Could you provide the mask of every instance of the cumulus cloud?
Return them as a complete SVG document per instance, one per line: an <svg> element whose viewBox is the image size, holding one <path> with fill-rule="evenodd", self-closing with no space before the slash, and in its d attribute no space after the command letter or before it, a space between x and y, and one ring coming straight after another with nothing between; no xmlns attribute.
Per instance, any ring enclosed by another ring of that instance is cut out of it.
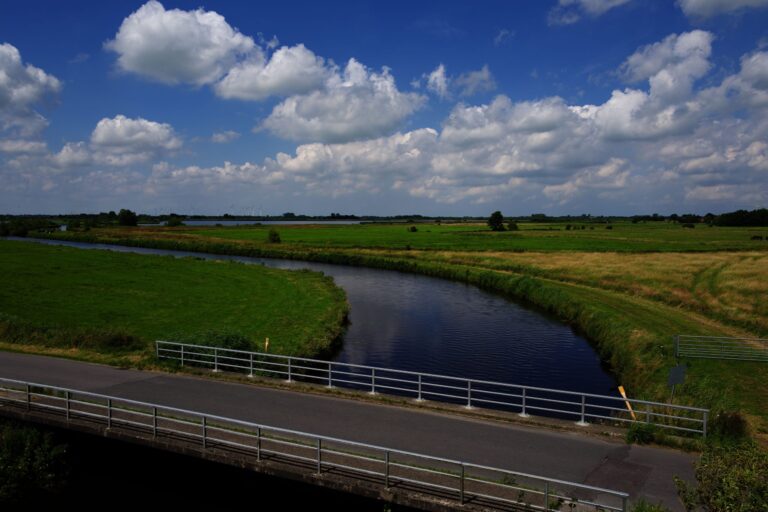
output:
<svg viewBox="0 0 768 512"><path fill-rule="evenodd" d="M213 11L206 11L201 8L194 11L185 11L177 9L166 10L161 3L151 0L124 19L114 39L107 42L105 46L118 54L118 65L120 69L168 84L186 83L200 85L215 82L227 72L236 62L238 57L258 50L252 38L244 35L228 24L224 17Z"/></svg>
<svg viewBox="0 0 768 512"><path fill-rule="evenodd" d="M678 4L683 11L689 18L702 19L712 17L717 15L739 11L749 8L768 7L768 0L678 0Z"/></svg>
<svg viewBox="0 0 768 512"><path fill-rule="evenodd" d="M629 2L631 0L559 0L557 5L550 10L548 14L548 23L551 25L567 25L575 23L579 21L586 15L593 18L597 17L614 8L620 6Z"/></svg>
<svg viewBox="0 0 768 512"><path fill-rule="evenodd" d="M71 167L82 166L94 163L112 166L127 166L148 161L161 155L174 152L182 147L183 143L169 124L150 121L142 118L132 119L122 115L118 115L113 118L104 118L99 121L93 131L88 144L84 142L68 143L57 153L50 156L51 162L60 167Z"/></svg>
<svg viewBox="0 0 768 512"><path fill-rule="evenodd" d="M0 47L0 131L12 131L21 136L25 137L35 135L48 124L46 119L35 110L38 105L55 97L61 89L61 84L57 78L30 64L24 64L17 48L10 44L4 42Z"/></svg>
<svg viewBox="0 0 768 512"><path fill-rule="evenodd" d="M218 132L213 134L211 138L212 142L221 144L230 142L240 137L240 133L232 130L226 130L228 131Z"/></svg>
<svg viewBox="0 0 768 512"><path fill-rule="evenodd" d="M292 47L283 47L274 52L268 61L261 52L230 69L226 76L215 86L216 94L227 99L262 100L270 96L286 96L294 94L303 94L321 87L332 72L321 57L317 56L303 45L300 44Z"/></svg>
<svg viewBox="0 0 768 512"><path fill-rule="evenodd" d="M380 136L397 128L406 118L423 105L425 99L420 94L400 92L397 88L394 78L386 67L379 73L370 70L354 59L350 59L343 71L335 71L326 81L323 88L304 95L291 96L276 106L260 126L281 137L296 140L312 140L326 142L340 142Z"/></svg>
<svg viewBox="0 0 768 512"><path fill-rule="evenodd" d="M11 139L9 140L0 140L0 152L10 154L39 154L46 153L48 149L46 142L25 140L21 139L15 140Z"/></svg>

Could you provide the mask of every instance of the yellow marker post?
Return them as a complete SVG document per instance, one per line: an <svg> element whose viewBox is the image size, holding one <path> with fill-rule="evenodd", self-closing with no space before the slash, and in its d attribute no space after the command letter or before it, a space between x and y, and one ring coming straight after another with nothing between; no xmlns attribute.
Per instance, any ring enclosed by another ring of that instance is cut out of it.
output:
<svg viewBox="0 0 768 512"><path fill-rule="evenodd" d="M264 347L265 352L267 352L269 347L269 340L268 336L265 340L265 343Z"/></svg>
<svg viewBox="0 0 768 512"><path fill-rule="evenodd" d="M630 413L633 420L633 422L637 420L636 416L629 401L628 401L626 393L623 387L624 386L619 386L618 389L620 393L625 400L625 402L626 406Z"/></svg>

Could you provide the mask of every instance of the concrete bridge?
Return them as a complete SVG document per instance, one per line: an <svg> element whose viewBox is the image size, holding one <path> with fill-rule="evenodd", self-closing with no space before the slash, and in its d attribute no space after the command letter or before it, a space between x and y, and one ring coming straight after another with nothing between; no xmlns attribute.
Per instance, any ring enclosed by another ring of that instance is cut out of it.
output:
<svg viewBox="0 0 768 512"><path fill-rule="evenodd" d="M517 509L512 503L518 498L540 509L566 495L584 503L601 502L622 510L621 496L601 491L607 489L628 493L631 502L641 499L683 511L674 487L674 475L693 482L693 455L659 447L629 446L620 441L421 410L179 375L131 370L40 356L0 353L0 378L73 390L63 391L6 383L0 397L0 415L88 432L240 466L263 472L429 510Z"/></svg>

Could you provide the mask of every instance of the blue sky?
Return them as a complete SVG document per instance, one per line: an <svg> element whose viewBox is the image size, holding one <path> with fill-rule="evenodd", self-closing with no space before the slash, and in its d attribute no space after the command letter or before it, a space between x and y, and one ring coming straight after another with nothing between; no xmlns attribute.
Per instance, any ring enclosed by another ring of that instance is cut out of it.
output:
<svg viewBox="0 0 768 512"><path fill-rule="evenodd" d="M0 25L0 213L60 213L130 208L148 212L223 213L280 212L382 214L484 215L498 208L510 216L535 212L615 214L723 211L767 206L768 185L768 0L561 0L416 3L410 2L300 2L260 4L249 2L45 2L5 0Z"/></svg>

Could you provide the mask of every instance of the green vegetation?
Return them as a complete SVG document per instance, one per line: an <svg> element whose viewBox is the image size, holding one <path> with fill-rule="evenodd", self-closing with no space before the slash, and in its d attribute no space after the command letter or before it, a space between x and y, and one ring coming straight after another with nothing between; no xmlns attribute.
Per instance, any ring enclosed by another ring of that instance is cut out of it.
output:
<svg viewBox="0 0 768 512"><path fill-rule="evenodd" d="M270 337L270 351L299 355L314 355L328 348L341 332L347 306L343 291L333 285L332 279L310 271L292 272L230 262L216 262L75 249L0 240L0 266L3 270L3 285L0 289L0 340L12 343L120 354L151 352L151 343L157 339L181 339L206 337L215 340L239 335L253 341L255 347L261 345L266 337Z"/></svg>
<svg viewBox="0 0 768 512"><path fill-rule="evenodd" d="M11 505L20 505L34 496L38 499L56 492L64 488L68 470L66 458L66 446L58 443L50 432L45 432L32 427L0 419L0 504Z"/></svg>
<svg viewBox="0 0 768 512"><path fill-rule="evenodd" d="M517 223L519 231L492 232L485 225L420 223L416 233L399 224L281 226L281 245L266 242L268 227L96 229L88 233L56 233L53 237L120 244L248 256L266 256L374 267L418 273L470 283L514 299L527 301L578 327L590 340L631 396L666 401L670 397L666 382L669 369L676 364L672 335L678 334L764 336L768 333L768 304L763 300L768 286L768 243L750 240L754 234L768 235L768 228L699 227L691 230L672 222L614 222L610 231L602 224L555 224L544 222ZM768 364L706 360L689 360L687 382L676 390L675 400L679 403L709 407L716 411L740 411L748 417L751 430L761 437L768 433Z"/></svg>

